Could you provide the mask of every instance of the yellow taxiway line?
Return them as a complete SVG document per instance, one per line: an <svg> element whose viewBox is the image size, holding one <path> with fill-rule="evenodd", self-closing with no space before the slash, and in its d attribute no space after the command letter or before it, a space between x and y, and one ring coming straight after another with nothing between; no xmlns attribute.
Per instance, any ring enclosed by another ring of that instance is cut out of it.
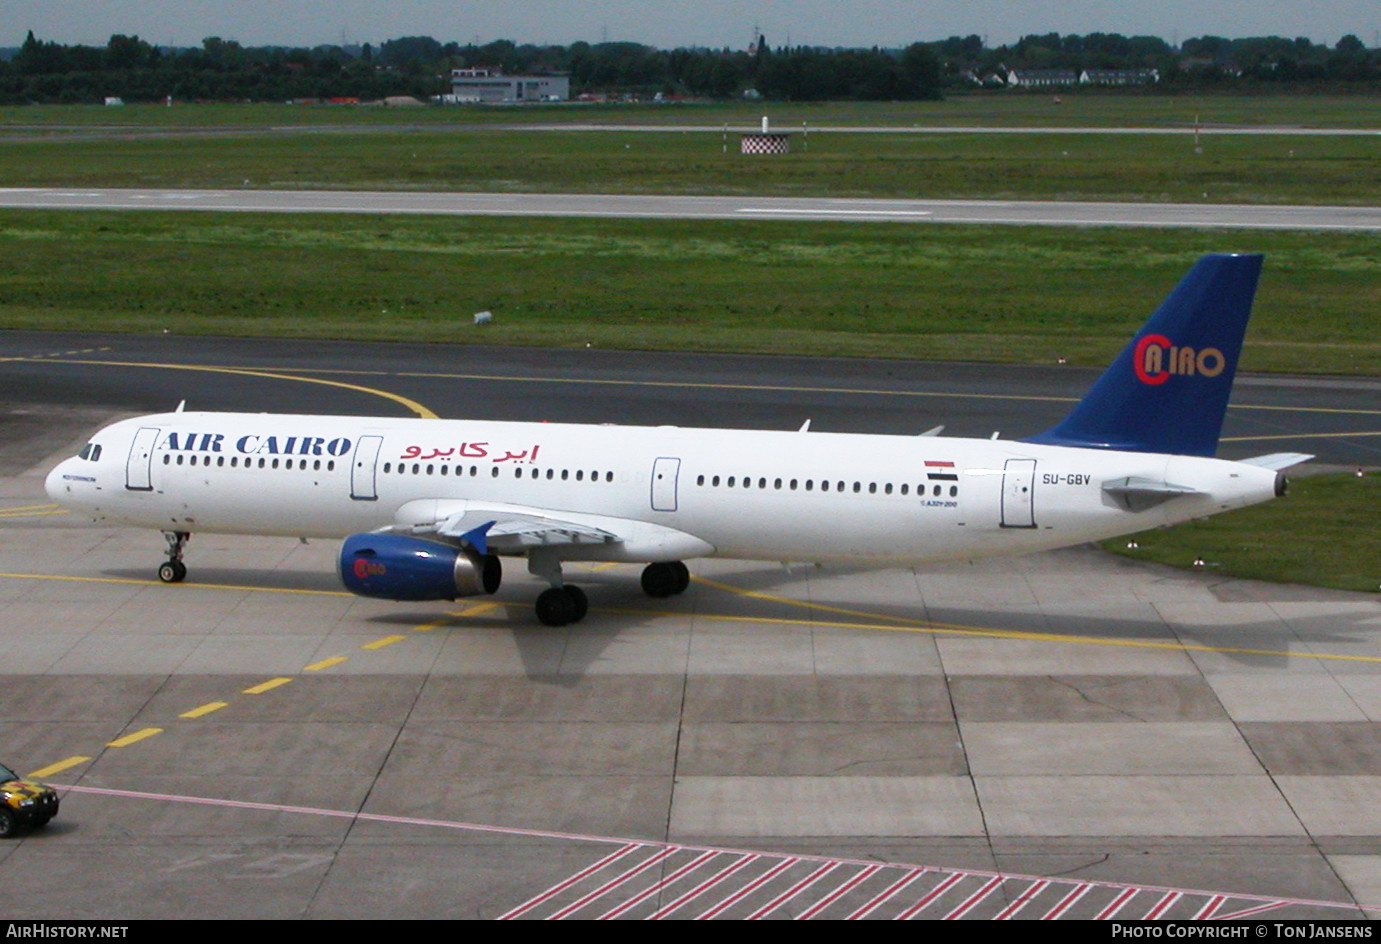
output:
<svg viewBox="0 0 1381 944"><path fill-rule="evenodd" d="M277 371L266 371L243 368L203 365L188 365L146 362L125 362L121 361L63 358L61 362L67 364L192 371L217 373L322 385L349 390L383 398L398 403L422 418L435 419L438 415L420 403L404 396L387 391L346 382ZM40 361L53 360L53 358L28 357L24 358L6 358L5 360Z"/></svg>
<svg viewBox="0 0 1381 944"><path fill-rule="evenodd" d="M695 583L746 598L787 605L839 618L824 619L763 617L668 610L607 607L591 609L591 613L691 617L719 621L734 621L759 625L810 626L865 631L893 631L1145 649L1167 651L1247 655L1362 663L1381 663L1381 656L1368 656L1205 645L1151 640L1108 639L1092 636L999 629L954 624L936 623L805 601L739 588L709 578L695 577ZM64 580L113 583L174 589L179 593L197 589L349 596L348 591L329 591L214 584L187 584L165 585L155 580L7 573L0 573L2 579ZM503 604L496 601L486 601L413 628L421 633L447 625L451 618L470 618L480 616ZM318 671L349 661L347 656L335 656L304 667L304 671ZM403 638L386 637L361 648L380 648Z"/></svg>

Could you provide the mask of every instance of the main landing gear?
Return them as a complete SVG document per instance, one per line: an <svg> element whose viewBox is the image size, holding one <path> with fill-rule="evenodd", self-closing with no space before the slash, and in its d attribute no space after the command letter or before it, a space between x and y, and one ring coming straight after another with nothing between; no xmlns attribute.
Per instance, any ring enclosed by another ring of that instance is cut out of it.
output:
<svg viewBox="0 0 1381 944"><path fill-rule="evenodd" d="M536 601L535 611L540 622L548 626L561 626L582 620L588 610L588 600L584 592L577 587L564 583L560 559L548 550L539 549L531 552L528 557L528 568L530 573L549 582L550 587L539 595Z"/></svg>
<svg viewBox="0 0 1381 944"><path fill-rule="evenodd" d="M641 577L641 587L648 596L656 598L664 598L679 594L685 591L689 585L690 575L687 566L681 561L651 563L645 567Z"/></svg>
<svg viewBox="0 0 1381 944"><path fill-rule="evenodd" d="M173 532L165 531L163 534L168 544L168 560L158 567L158 574L159 580L165 583L178 583L183 581L187 574L187 569L182 560L183 551L186 543L190 536L190 532Z"/></svg>
<svg viewBox="0 0 1381 944"><path fill-rule="evenodd" d="M546 555L536 553L529 555L529 568L530 572L549 581L553 585L537 596L535 608L536 615L542 624L555 627L577 622L584 618L588 610L588 598L580 588L563 582L560 561ZM655 598L664 598L683 593L691 583L688 567L681 561L649 563L642 572L641 585L646 594Z"/></svg>
<svg viewBox="0 0 1381 944"><path fill-rule="evenodd" d="M559 587L550 587L538 596L535 608L539 621L548 626L560 626L579 621L585 616L588 609L588 598L580 588L573 585L565 584Z"/></svg>

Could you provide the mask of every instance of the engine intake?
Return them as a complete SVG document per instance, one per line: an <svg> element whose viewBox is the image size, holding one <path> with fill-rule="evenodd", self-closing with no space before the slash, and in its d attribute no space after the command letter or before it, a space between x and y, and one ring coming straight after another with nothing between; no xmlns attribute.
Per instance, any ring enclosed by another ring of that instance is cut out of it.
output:
<svg viewBox="0 0 1381 944"><path fill-rule="evenodd" d="M403 601L454 600L460 597L494 593L501 584L502 570L498 556L480 554L475 549L388 533L365 533L348 536L341 546L339 565L341 579L348 590L360 596Z"/></svg>

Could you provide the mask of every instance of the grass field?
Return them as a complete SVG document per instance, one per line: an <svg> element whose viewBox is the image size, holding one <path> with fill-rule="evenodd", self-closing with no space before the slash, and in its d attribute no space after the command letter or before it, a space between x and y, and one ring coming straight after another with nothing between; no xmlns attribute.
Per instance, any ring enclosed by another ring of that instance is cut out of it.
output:
<svg viewBox="0 0 1381 944"><path fill-rule="evenodd" d="M1205 136L1197 153L1191 136L1104 134L824 134L798 135L794 154L769 159L740 156L737 137L714 132L510 131L424 128L405 132L309 131L124 138L108 135L86 138L27 136L0 149L0 179L6 186L70 186L434 190L494 192L571 192L990 199L1059 199L1212 203L1307 203L1373 205L1381 200L1381 138L1350 136Z"/></svg>
<svg viewBox="0 0 1381 944"><path fill-rule="evenodd" d="M1197 120L1206 127L1381 129L1381 98L1215 98L1073 94L1056 106L1050 96L961 96L939 103L862 103L815 105L556 106L524 108L349 108L322 106L37 107L0 109L0 181L9 186L230 187L729 194L1267 203L1375 204L1381 197L1381 138L1369 135L1191 134ZM658 127L751 127L767 111L779 127L797 131L793 154L777 159L746 158L737 153L737 134ZM1134 127L1179 130L1180 134L829 133L826 128L1042 128L1098 129ZM580 130L590 124L630 128L622 131ZM538 122L568 130L530 130Z"/></svg>
<svg viewBox="0 0 1381 944"><path fill-rule="evenodd" d="M467 316L484 308L499 315L484 337L496 343L568 344L1092 363L1105 361L1193 259L1204 251L1265 251L1269 257L1244 368L1374 374L1381 370L1370 314L1376 310L1379 259L1373 235L1234 231L1158 231L785 223L62 213L0 213L0 326L448 340L473 337ZM784 160L747 160L715 132L522 130L530 122L752 124L761 105L717 105L379 109L302 106L50 107L0 109L0 185L425 189L1151 200L1207 202L1381 203L1381 136L1206 135L1198 152L1186 135L814 133ZM1381 126L1381 99L1072 95L958 95L945 102L771 106L782 122L828 126L1136 126L1186 129L1195 121L1265 128Z"/></svg>
<svg viewBox="0 0 1381 944"><path fill-rule="evenodd" d="M1149 231L769 223L12 213L1 214L0 325L450 340L468 336L466 317L483 308L500 315L485 337L498 343L603 345L1004 360L1101 362L1197 256L1204 251L1265 251L1270 256L1244 366L1249 369L1375 374L1381 370L1370 314L1377 309L1375 236L1237 231ZM417 189L1150 200L1381 204L1381 136L1224 135L1195 141L1186 135L814 133L784 160L745 159L715 131L524 131L530 122L750 124L760 105L717 105L379 109L273 105L0 108L0 185ZM814 126L1134 126L1187 129L1195 120L1260 128L1381 126L1381 99L1077 95L958 95L945 102L773 106L784 124L809 121Z"/></svg>
<svg viewBox="0 0 1381 944"><path fill-rule="evenodd" d="M355 126L367 127L547 124L681 124L756 126L764 114L780 125L887 127L933 126L946 127L1121 127L1190 128L1197 122L1205 127L1282 127L1372 129L1381 128L1381 98L1375 95L1167 94L1138 91L1118 93L1072 90L1059 93L951 93L942 101L912 102L726 103L602 104L568 103L547 105L402 108L269 104L133 104L118 108L68 105L0 107L0 128L57 129L75 127L245 128Z"/></svg>
<svg viewBox="0 0 1381 944"><path fill-rule="evenodd" d="M1265 251L1268 257L1243 369L1381 374L1381 341L1374 334L1381 266L1373 237L1315 233L1157 231L880 224L346 216L167 213L31 212L0 214L0 327L439 341L689 350L719 350L1031 362L1106 363L1201 252ZM495 312L495 323L477 330L470 316L481 309Z"/></svg>

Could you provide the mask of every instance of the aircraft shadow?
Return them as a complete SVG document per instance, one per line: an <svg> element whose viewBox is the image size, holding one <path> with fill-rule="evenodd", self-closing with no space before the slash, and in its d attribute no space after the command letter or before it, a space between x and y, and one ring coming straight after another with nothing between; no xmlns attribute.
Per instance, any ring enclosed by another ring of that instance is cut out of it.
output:
<svg viewBox="0 0 1381 944"><path fill-rule="evenodd" d="M918 602L869 600L831 594L820 583L876 573L872 568L767 565L695 580L683 596L653 600L641 593L636 568L568 573L590 598L591 614L581 623L557 628L540 625L531 609L542 584L520 573L493 596L419 604L399 603L395 610L367 617L369 624L392 627L410 627L435 621L479 603L498 602L502 609L449 619L444 632L510 632L529 679L575 683L606 655L607 646L650 611L750 623L757 617L868 632L904 631L1004 640L1037 640L1047 645L1112 644L1185 652L1199 659L1214 657L1246 667L1279 667L1322 646L1356 646L1375 637L1362 612L1352 621L1343 616L1313 621L1304 632L1281 619L1212 625L1166 621L1148 604L1146 618L1061 611L1050 606L1025 607L1008 602L989 607L928 601L919 593ZM197 567L182 586L257 591L347 594L331 572ZM103 570L104 577L150 582L148 568ZM1229 599L1252 599L1251 587L1225 591ZM1311 589L1302 597L1323 602L1338 596ZM921 577L934 580L935 572L921 571Z"/></svg>
<svg viewBox="0 0 1381 944"><path fill-rule="evenodd" d="M337 577L330 572L310 571L258 570L250 568L224 568L197 566L193 565L183 586L211 589L241 589L292 592L332 593L347 594ZM149 567L138 568L113 568L102 571L103 576L116 579L157 583L157 577Z"/></svg>

